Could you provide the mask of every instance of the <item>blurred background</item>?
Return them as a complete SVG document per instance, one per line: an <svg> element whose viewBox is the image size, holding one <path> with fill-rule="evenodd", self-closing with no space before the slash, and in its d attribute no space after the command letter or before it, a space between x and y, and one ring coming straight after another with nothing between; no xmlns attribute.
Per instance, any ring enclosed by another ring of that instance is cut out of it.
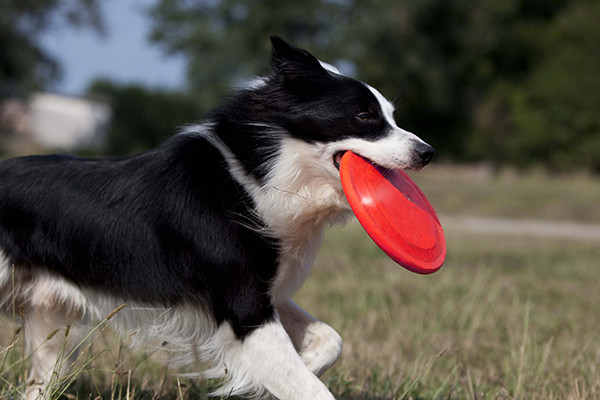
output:
<svg viewBox="0 0 600 400"><path fill-rule="evenodd" d="M418 399L600 399L600 262L600 2L596 0L195 0L0 0L0 158L34 153L69 152L84 155L125 155L151 148L176 132L178 126L202 118L230 89L256 74L269 74L270 36L275 34L337 66L342 72L370 83L396 104L398 124L434 145L439 152L431 166L412 175L438 212L446 233L449 254L442 270L426 278L397 268L370 240L357 224L330 230L312 276L294 300L337 329L346 340L342 360L324 378L338 398L347 400ZM119 383L129 392L129 376L139 380L134 389L158 399L164 393L165 371L144 368L136 355L124 360L118 343L108 370L109 390L94 382L80 391L112 398ZM6 367L3 382L23 382ZM187 381L186 398L204 390ZM181 398L179 380L168 388L173 398Z"/></svg>
<svg viewBox="0 0 600 400"><path fill-rule="evenodd" d="M438 162L466 163L483 162L495 170L508 166L522 168L539 167L553 171L600 171L600 3L594 0L459 0L455 1L309 0L305 1L155 0L3 0L0 6L0 152L6 156L47 149L118 154L129 154L155 145L173 133L176 126L199 118L236 84L254 75L268 73L269 35L277 34L338 66L345 73L368 82L396 103L399 125L423 137L438 149Z"/></svg>

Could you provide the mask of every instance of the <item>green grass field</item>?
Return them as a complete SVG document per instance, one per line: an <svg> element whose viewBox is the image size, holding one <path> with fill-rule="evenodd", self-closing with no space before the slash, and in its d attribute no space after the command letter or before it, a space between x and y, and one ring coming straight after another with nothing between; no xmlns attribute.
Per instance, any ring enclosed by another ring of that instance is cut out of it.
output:
<svg viewBox="0 0 600 400"><path fill-rule="evenodd" d="M311 276L294 300L303 307L335 328L345 338L342 358L323 378L339 400L420 399L600 399L600 243L550 240L511 236L486 236L447 231L448 258L441 270L429 276L416 275L395 265L371 242L357 222L330 230ZM426 173L416 178L439 212L485 215L600 221L600 214L594 204L600 204L600 183L587 177L551 179L542 176L474 177L470 174L440 170ZM206 383L173 377L146 353L131 351L109 332L96 338L80 364L76 382L62 395L69 399L158 399L199 398L209 390ZM0 399L14 398L24 379L20 332L13 336L14 327L8 323L0 323ZM469 193L480 193L475 199Z"/></svg>

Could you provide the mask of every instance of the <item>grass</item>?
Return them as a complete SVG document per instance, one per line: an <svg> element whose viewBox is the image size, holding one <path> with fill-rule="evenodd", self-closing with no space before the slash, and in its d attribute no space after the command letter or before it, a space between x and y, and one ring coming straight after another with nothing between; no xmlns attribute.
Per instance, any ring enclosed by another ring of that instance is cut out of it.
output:
<svg viewBox="0 0 600 400"><path fill-rule="evenodd" d="M600 244L591 242L571 242L503 236L486 236L447 232L448 258L442 270L428 276L415 275L395 265L373 244L357 223L330 230L311 277L295 298L300 305L331 325L345 338L342 359L322 377L339 400L446 399L600 399L600 291L598 287L598 260ZM470 212L486 215L532 216L538 218L598 220L590 204L598 200L599 183L584 177L573 179L509 176L473 178L468 173L439 171L443 178L433 174L421 177L420 184L440 212L453 212L454 202L464 198ZM82 356L74 375L78 378L61 397L106 400L200 398L211 390L207 383L177 378L167 373L167 369L153 361L151 353L133 352L112 334L103 331L92 343ZM8 323L0 323L0 399L14 399L25 383L21 333ZM545 198L555 206L534 206ZM481 192L478 202L467 194ZM574 209L583 204L590 205L582 211ZM444 198L454 193L455 200Z"/></svg>
<svg viewBox="0 0 600 400"><path fill-rule="evenodd" d="M327 376L331 388L345 399L389 399L402 398L425 399L567 399L600 398L600 343L598 339L600 292L597 288L598 243L572 243L563 247L558 242L448 234L449 253L446 265L438 273L428 276L418 276L396 266L374 248L357 225L332 231L312 278L297 296L297 301L343 333L346 345L342 359Z"/></svg>
<svg viewBox="0 0 600 400"><path fill-rule="evenodd" d="M470 214L485 216L559 220L570 220L584 222L600 223L600 214L597 209L600 202L600 178L583 174L559 175L552 175L542 172L532 172L520 175L510 170L502 171L498 174L494 174L484 167L479 168L434 165L411 175L435 206L438 213L455 215Z"/></svg>

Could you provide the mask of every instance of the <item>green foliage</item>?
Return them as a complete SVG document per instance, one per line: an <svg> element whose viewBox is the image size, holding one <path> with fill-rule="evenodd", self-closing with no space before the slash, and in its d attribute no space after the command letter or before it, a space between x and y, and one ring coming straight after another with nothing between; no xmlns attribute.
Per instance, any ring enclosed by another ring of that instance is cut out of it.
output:
<svg viewBox="0 0 600 400"><path fill-rule="evenodd" d="M598 63L598 5L589 0L506 0L496 1L476 0L404 2L385 0L324 1L205 1L161 0L150 12L154 25L152 39L170 52L184 54L189 60L188 78L191 90L198 93L202 109L212 107L234 82L266 70L265 56L268 52L268 35L278 34L296 44L310 49L326 60L334 62L381 90L384 95L397 101L400 124L431 142L445 158L460 160L489 160L499 165L506 162L522 165L541 163L560 169L575 165L598 170L600 165L598 97L600 81Z"/></svg>
<svg viewBox="0 0 600 400"><path fill-rule="evenodd" d="M110 154L119 155L126 155L145 150L159 144L165 139L175 133L176 129L186 123L193 122L199 115L199 110L193 97L177 92L147 89L143 87L134 85L122 85L104 80L98 80L92 84L88 92L89 94L106 98L111 104L113 113L108 135L107 147L106 151Z"/></svg>
<svg viewBox="0 0 600 400"><path fill-rule="evenodd" d="M228 0L220 1L196 1L162 0L152 9L150 14L154 22L152 40L164 47L167 52L184 54L188 59L188 79L190 89L196 93L204 109L210 108L240 80L268 71L265 55L269 54L269 35L278 34L294 40L295 44L309 46L313 49L326 47L318 39L329 40L330 33L328 26L338 20L337 15L342 7L334 2L323 2L319 0L308 0L300 2L292 0L253 0L242 2Z"/></svg>
<svg viewBox="0 0 600 400"><path fill-rule="evenodd" d="M60 68L56 61L39 45L38 40L41 33L59 24L67 24L82 28L90 27L99 32L103 31L103 22L98 10L98 0L78 0L74 1L60 0L1 0L0 5L0 98L26 95L32 91L46 88L60 76Z"/></svg>
<svg viewBox="0 0 600 400"><path fill-rule="evenodd" d="M342 70L371 84L397 103L399 124L429 141L439 150L439 158L462 161L488 161L499 167L504 164L523 166L541 165L560 170L579 168L600 172L600 50L600 7L595 0L459 0L455 1L425 0L410 2L386 0L309 0L301 2L290 0L253 0L242 2L234 0L160 0L148 11L153 23L151 39L170 53L182 53L188 60L188 92L184 95L105 83L93 90L113 98L116 118L110 136L109 151L116 153L139 151L157 143L182 124L214 107L235 85L256 74L268 74L269 35L277 34L339 66ZM7 0L0 3L0 97L26 95L29 91L47 88L60 74L60 66L36 43L40 33L60 23L103 30L97 0Z"/></svg>
<svg viewBox="0 0 600 400"><path fill-rule="evenodd" d="M560 169L585 167L600 173L600 88L600 4L596 2L574 4L549 27L546 39L541 42L543 47L543 58L528 77L521 88L515 88L510 99L511 114L514 120L516 135L511 147L514 162L521 164L529 164L544 160L550 167Z"/></svg>
<svg viewBox="0 0 600 400"><path fill-rule="evenodd" d="M600 115L596 112L600 104L600 62L597 55L600 49L600 28L597 23L600 13L600 5L591 1L571 2L553 19L546 24L532 24L519 30L521 37L535 38L530 51L536 56L531 58L526 73L519 77L500 76L491 86L490 94L476 109L475 128L471 135L470 147L474 155L483 159L491 156L497 164L502 162L523 166L542 164L554 170L583 169L600 172Z"/></svg>

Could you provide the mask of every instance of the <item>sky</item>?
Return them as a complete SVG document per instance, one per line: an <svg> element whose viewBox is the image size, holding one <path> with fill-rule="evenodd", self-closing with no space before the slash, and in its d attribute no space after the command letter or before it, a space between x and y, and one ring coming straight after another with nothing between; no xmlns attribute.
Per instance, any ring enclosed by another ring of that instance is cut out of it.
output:
<svg viewBox="0 0 600 400"><path fill-rule="evenodd" d="M73 28L61 27L46 33L41 39L42 46L59 62L62 68L62 79L54 85L53 92L70 95L82 95L92 80L99 77L105 77L123 83L139 83L147 86L174 89L182 87L185 81L185 63L183 58L165 54L161 48L149 42L148 38L151 28L150 18L143 11L156 2L156 0L101 0L100 4L106 27L107 34L102 36L90 30L81 30Z"/></svg>

